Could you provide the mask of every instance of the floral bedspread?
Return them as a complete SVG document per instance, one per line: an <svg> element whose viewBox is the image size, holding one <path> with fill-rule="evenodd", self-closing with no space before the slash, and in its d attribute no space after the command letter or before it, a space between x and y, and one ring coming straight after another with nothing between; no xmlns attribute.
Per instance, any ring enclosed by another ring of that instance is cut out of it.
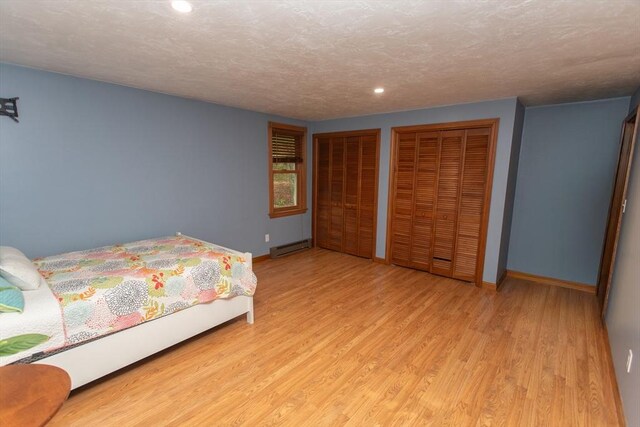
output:
<svg viewBox="0 0 640 427"><path fill-rule="evenodd" d="M48 257L34 260L35 264L48 283L61 308L65 335L65 346L78 343L172 313L196 304L209 302L219 298L229 298L240 295L253 296L256 287L257 279L243 257L232 254L218 246L180 236L153 239Z"/></svg>

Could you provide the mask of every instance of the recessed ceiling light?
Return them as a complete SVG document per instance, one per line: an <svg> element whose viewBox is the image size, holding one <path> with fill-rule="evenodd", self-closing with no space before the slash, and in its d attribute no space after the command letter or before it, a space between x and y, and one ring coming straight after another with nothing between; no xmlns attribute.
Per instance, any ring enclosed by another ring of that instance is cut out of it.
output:
<svg viewBox="0 0 640 427"><path fill-rule="evenodd" d="M374 89L374 93L379 94L383 93L384 92L384 88L379 87Z"/></svg>
<svg viewBox="0 0 640 427"><path fill-rule="evenodd" d="M175 10L182 13L188 13L192 11L192 5L188 2L184 0L174 0L170 3L174 10Z"/></svg>

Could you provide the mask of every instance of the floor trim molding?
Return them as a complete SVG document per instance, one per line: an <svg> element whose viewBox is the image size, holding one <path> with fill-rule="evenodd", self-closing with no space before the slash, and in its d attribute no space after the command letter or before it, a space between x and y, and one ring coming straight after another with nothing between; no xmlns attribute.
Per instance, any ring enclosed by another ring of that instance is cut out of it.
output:
<svg viewBox="0 0 640 427"><path fill-rule="evenodd" d="M495 283L483 281L481 287L481 288L496 292L497 292L498 288L496 284Z"/></svg>
<svg viewBox="0 0 640 427"><path fill-rule="evenodd" d="M263 255L255 257L252 258L252 263L257 263L270 259L270 255L268 254L264 254L266 255Z"/></svg>
<svg viewBox="0 0 640 427"><path fill-rule="evenodd" d="M507 270L506 273L507 277L529 281L544 284L577 290L583 292L595 295L596 293L596 286L587 285L587 284L542 276L511 270Z"/></svg>
<svg viewBox="0 0 640 427"><path fill-rule="evenodd" d="M507 276L507 270L505 270L500 277L496 283L483 281L481 286L482 288L498 292L503 283Z"/></svg>
<svg viewBox="0 0 640 427"><path fill-rule="evenodd" d="M497 283L497 290L499 291L500 289L507 277L508 270L505 269L502 274Z"/></svg>

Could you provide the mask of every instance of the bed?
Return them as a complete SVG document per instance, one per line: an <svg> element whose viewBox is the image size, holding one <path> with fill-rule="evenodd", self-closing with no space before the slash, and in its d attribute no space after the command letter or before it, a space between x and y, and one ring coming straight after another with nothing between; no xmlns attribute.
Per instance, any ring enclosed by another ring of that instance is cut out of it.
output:
<svg viewBox="0 0 640 427"><path fill-rule="evenodd" d="M245 314L250 325L254 322L253 299L257 280L252 271L252 256L177 233L175 236L153 239L36 259L34 263L47 283L36 290L24 292L25 308L24 313L3 313L0 318L0 342L5 344L13 337L42 337L15 343L11 352L0 352L0 366L12 363L41 363L57 366L69 372L74 389L234 318Z"/></svg>

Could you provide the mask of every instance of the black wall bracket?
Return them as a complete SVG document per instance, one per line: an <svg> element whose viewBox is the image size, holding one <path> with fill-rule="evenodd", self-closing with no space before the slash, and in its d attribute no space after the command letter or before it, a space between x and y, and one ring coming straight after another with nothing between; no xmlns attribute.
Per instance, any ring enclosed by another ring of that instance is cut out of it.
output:
<svg viewBox="0 0 640 427"><path fill-rule="evenodd" d="M18 116L17 100L20 98L16 97L14 98L0 98L0 116L8 116L17 123L19 123Z"/></svg>

